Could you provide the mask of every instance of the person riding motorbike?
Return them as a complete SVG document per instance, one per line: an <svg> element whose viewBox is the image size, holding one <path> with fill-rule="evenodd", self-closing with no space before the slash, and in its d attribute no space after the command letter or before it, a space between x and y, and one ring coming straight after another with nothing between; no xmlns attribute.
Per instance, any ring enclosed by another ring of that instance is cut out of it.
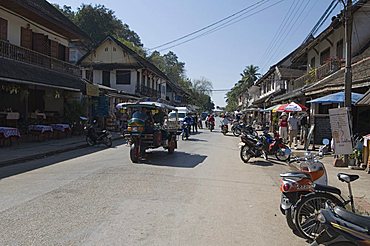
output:
<svg viewBox="0 0 370 246"><path fill-rule="evenodd" d="M186 123L187 131L188 135L190 135L190 132L191 126L193 122L193 120L191 116L189 115L191 114L187 114L185 118L183 120L184 123Z"/></svg>
<svg viewBox="0 0 370 246"><path fill-rule="evenodd" d="M215 119L212 113L208 118L208 125L211 127L209 128L213 127L214 129L215 123Z"/></svg>

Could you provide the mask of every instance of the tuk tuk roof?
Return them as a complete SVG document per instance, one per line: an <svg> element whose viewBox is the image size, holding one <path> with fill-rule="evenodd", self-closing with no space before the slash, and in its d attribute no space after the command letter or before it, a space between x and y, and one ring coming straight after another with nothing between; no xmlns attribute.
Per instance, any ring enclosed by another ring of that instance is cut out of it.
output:
<svg viewBox="0 0 370 246"><path fill-rule="evenodd" d="M116 105L117 110L118 109L123 108L129 108L127 107L133 108L137 107L154 108L162 108L164 109L177 111L176 107L164 103L152 101L145 101L145 102L127 103L120 103Z"/></svg>

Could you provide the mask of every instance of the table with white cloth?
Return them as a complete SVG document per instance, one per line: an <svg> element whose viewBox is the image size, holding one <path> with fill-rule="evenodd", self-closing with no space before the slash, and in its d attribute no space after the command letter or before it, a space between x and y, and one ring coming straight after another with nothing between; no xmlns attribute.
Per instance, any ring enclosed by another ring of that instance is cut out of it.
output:
<svg viewBox="0 0 370 246"><path fill-rule="evenodd" d="M65 132L71 130L71 128L69 124L51 124L51 126L55 132L56 131Z"/></svg>
<svg viewBox="0 0 370 246"><path fill-rule="evenodd" d="M18 129L17 128L7 127L0 127L0 134L5 138L16 137L20 137L20 133Z"/></svg>
<svg viewBox="0 0 370 246"><path fill-rule="evenodd" d="M46 125L29 125L28 128L29 131L33 131L42 133L49 132L53 132L53 130L52 126Z"/></svg>

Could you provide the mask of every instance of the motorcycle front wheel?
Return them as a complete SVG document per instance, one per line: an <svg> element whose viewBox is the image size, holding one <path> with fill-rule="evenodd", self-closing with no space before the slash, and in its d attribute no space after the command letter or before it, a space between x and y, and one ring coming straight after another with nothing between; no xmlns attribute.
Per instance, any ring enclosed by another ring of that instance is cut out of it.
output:
<svg viewBox="0 0 370 246"><path fill-rule="evenodd" d="M107 137L105 137L104 142L104 144L107 145L105 146L109 148L112 147L112 139Z"/></svg>
<svg viewBox="0 0 370 246"><path fill-rule="evenodd" d="M296 207L294 211L294 222L297 230L300 235L305 238L311 240L315 239L325 228L323 226L317 219L317 215L319 214L320 209L324 209L326 205L326 202L330 201L336 205L343 207L343 203L339 199L333 195L329 193L322 193L318 192L316 193L311 193L303 197L296 203Z"/></svg>
<svg viewBox="0 0 370 246"><path fill-rule="evenodd" d="M130 158L133 163L138 163L140 154L139 147L134 143L133 143L130 148Z"/></svg>
<svg viewBox="0 0 370 246"><path fill-rule="evenodd" d="M89 146L94 146L95 145L95 141L93 140L88 136L86 136L86 141Z"/></svg>
<svg viewBox="0 0 370 246"><path fill-rule="evenodd" d="M235 137L239 137L241 134L241 133L240 129L234 128L233 130L233 134Z"/></svg>
<svg viewBox="0 0 370 246"><path fill-rule="evenodd" d="M245 163L249 163L247 162L249 161L251 157L250 148L248 145L244 145L241 149L240 152L240 156L241 160Z"/></svg>
<svg viewBox="0 0 370 246"><path fill-rule="evenodd" d="M289 160L290 157L290 153L291 151L289 147L284 145L285 146L280 147L276 150L275 157L280 161L285 161ZM287 154L288 152L289 154Z"/></svg>

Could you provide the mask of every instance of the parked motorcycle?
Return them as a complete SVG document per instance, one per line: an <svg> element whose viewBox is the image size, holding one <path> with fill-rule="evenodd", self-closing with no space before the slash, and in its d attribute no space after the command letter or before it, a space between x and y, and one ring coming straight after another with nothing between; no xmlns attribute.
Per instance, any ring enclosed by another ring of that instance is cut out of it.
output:
<svg viewBox="0 0 370 246"><path fill-rule="evenodd" d="M182 130L181 137L182 135L182 140L187 140L189 138L190 134L190 129L191 125L186 122L183 122L182 125Z"/></svg>
<svg viewBox="0 0 370 246"><path fill-rule="evenodd" d="M275 155L276 158L281 161L286 161L290 159L291 154L291 150L288 146L284 144L282 139L280 138L274 138L266 131L264 131L260 138L263 144L265 152L269 155ZM255 131L252 127L253 131L251 132Z"/></svg>
<svg viewBox="0 0 370 246"><path fill-rule="evenodd" d="M228 125L224 124L222 124L221 127L221 132L224 134L222 135L226 135L228 132Z"/></svg>
<svg viewBox="0 0 370 246"><path fill-rule="evenodd" d="M97 122L95 119L92 124L88 126L85 126L84 128L86 136L86 141L89 146L93 146L99 144L104 144L108 147L111 147L112 145L112 136L110 132L106 130L97 130Z"/></svg>
<svg viewBox="0 0 370 246"><path fill-rule="evenodd" d="M322 230L320 234L316 237L314 242L310 245L314 246L330 242L330 245L354 245L370 245L370 239L369 231L370 225L370 217L366 216L362 216L354 213L355 210L351 186L350 183L358 179L359 175L352 175L343 173L339 173L338 176L339 180L348 184L349 194L349 199L352 208L352 212L348 211L344 208L330 202L326 203L325 208L320 210L316 217L316 220Z"/></svg>
<svg viewBox="0 0 370 246"><path fill-rule="evenodd" d="M267 160L267 154L264 148L263 149L264 146L262 142L258 137L251 134L245 133L244 132L241 136L241 142L239 143L240 149L240 157L243 162L247 164L251 157L262 157Z"/></svg>
<svg viewBox="0 0 370 246"><path fill-rule="evenodd" d="M232 124L231 128L231 132L232 132L234 136L239 137L241 135L242 131L242 125L237 121L233 121Z"/></svg>

